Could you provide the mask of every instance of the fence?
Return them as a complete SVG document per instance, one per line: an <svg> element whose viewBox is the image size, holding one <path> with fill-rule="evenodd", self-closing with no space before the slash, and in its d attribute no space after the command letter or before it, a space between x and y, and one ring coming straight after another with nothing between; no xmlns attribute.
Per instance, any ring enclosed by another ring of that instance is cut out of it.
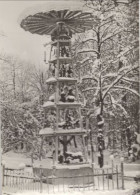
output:
<svg viewBox="0 0 140 195"><path fill-rule="evenodd" d="M43 192L52 193L61 192L76 191L103 190L124 189L124 180L123 167L123 163L121 163L121 166L112 167L110 168L98 169L94 169L94 171L92 174L82 175L77 175L65 177L65 176L61 177L57 177L53 175L49 177L44 177L43 174L41 166L40 169L40 177L32 174L34 173L25 172L24 170L20 170L10 169L3 167L3 186L7 186L15 189L21 191L30 191L28 190Z"/></svg>

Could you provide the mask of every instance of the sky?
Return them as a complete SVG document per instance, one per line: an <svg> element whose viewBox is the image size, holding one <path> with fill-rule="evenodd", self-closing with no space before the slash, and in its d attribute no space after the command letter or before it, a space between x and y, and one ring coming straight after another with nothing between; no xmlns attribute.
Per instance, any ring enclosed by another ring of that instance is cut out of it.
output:
<svg viewBox="0 0 140 195"><path fill-rule="evenodd" d="M45 10L58 9L65 7L65 6L71 9L72 9L72 6L76 8L81 9L79 6L78 2L81 3L80 0L73 1L67 0L63 1L59 0L43 1L36 0L36 1L27 0L11 1L1 0L0 2L0 52L4 53L13 54L17 56L20 56L21 59L25 59L30 61L36 64L40 64L44 62L43 61L44 48L43 44L51 41L50 36L46 36L46 35L41 36L36 34L31 34L30 32L24 31L25 30L20 27L20 21L22 17L25 18L25 16L29 15L29 13L33 11L36 13L38 12L43 8L45 12ZM47 49L47 51L49 57L49 52ZM5 35L6 36L2 36L1 34ZM29 8L31 7L32 9Z"/></svg>

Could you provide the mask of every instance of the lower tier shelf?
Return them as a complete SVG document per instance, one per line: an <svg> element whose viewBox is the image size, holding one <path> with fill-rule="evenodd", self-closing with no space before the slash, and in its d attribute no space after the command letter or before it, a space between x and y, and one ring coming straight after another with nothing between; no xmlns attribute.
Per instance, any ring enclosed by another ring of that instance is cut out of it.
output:
<svg viewBox="0 0 140 195"><path fill-rule="evenodd" d="M40 137L41 135L54 136L56 135L57 136L72 135L82 135L88 132L86 131L88 130L81 130L81 128L70 129L66 129L58 128L58 130L54 131L53 129L49 128L43 128L45 129L41 129L39 133Z"/></svg>

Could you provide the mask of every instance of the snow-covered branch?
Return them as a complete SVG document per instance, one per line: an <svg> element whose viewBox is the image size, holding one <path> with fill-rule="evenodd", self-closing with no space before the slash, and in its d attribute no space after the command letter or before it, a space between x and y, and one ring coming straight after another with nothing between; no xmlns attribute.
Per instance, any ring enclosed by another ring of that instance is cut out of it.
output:
<svg viewBox="0 0 140 195"><path fill-rule="evenodd" d="M77 61L77 65L79 63L80 64L84 64L84 63L89 61L92 60L88 57L85 58L81 61Z"/></svg>
<svg viewBox="0 0 140 195"><path fill-rule="evenodd" d="M86 53L93 52L97 54L99 54L99 52L97 50L89 49L86 50L85 48L84 50L82 50L78 52L77 53L77 54Z"/></svg>
<svg viewBox="0 0 140 195"><path fill-rule="evenodd" d="M94 76L89 77L91 76L85 76L81 79L84 80L93 80L97 82L98 82L98 78Z"/></svg>
<svg viewBox="0 0 140 195"><path fill-rule="evenodd" d="M136 91L133 89L127 87L121 86L114 86L113 89L120 89L128 91L131 93L135 94L135 95L140 97L140 94Z"/></svg>
<svg viewBox="0 0 140 195"><path fill-rule="evenodd" d="M97 39L93 38L88 38L90 39L86 39L81 42L81 44L84 44L91 41L94 42L94 41L97 42Z"/></svg>
<svg viewBox="0 0 140 195"><path fill-rule="evenodd" d="M36 124L37 126L43 128L39 122L33 115L29 110L28 113L33 120Z"/></svg>
<svg viewBox="0 0 140 195"><path fill-rule="evenodd" d="M113 35L108 35L106 38L102 39L101 44L101 45L106 41L109 39L110 39L115 36L122 32L124 30L121 30L117 32L112 34Z"/></svg>
<svg viewBox="0 0 140 195"><path fill-rule="evenodd" d="M100 28L108 24L113 22L115 20L112 19L108 21L101 24L99 27Z"/></svg>
<svg viewBox="0 0 140 195"><path fill-rule="evenodd" d="M120 59L121 56L128 55L129 52L135 48L133 47L127 47L126 49L117 56L115 60L112 60L108 61L108 65L104 68L103 67L102 72L106 71L107 69L108 68L113 64L117 63ZM121 69L120 70L121 72Z"/></svg>
<svg viewBox="0 0 140 195"><path fill-rule="evenodd" d="M84 92L89 91L97 89L97 87L91 87L87 88L81 91Z"/></svg>
<svg viewBox="0 0 140 195"><path fill-rule="evenodd" d="M139 83L140 81L138 80L131 79L124 77L123 76L122 80L127 82L131 82L132 84L132 82L137 83Z"/></svg>
<svg viewBox="0 0 140 195"><path fill-rule="evenodd" d="M117 75L116 71L115 73L109 73L104 76L101 77L104 79L117 76Z"/></svg>
<svg viewBox="0 0 140 195"><path fill-rule="evenodd" d="M112 83L107 89L104 93L103 96L103 100L107 94L108 93L110 89L114 88L115 85L127 74L133 70L138 68L138 65L136 65L132 67L126 71L121 75L117 75L119 76L113 81L115 82L112 82ZM127 68L128 68L128 67L127 66Z"/></svg>
<svg viewBox="0 0 140 195"><path fill-rule="evenodd" d="M115 100L111 93L108 93L108 94L110 98L111 103L113 107L118 107L122 110L125 115L127 114L127 113L125 109L119 102Z"/></svg>

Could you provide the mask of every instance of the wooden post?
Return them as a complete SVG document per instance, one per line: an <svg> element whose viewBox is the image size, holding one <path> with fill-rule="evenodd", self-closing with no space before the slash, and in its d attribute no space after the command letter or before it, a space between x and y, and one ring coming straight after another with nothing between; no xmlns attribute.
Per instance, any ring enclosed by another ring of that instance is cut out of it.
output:
<svg viewBox="0 0 140 195"><path fill-rule="evenodd" d="M92 167L93 175L94 173L94 154L93 156L94 150L93 145L92 134L92 130L90 130L90 139L91 151L91 155ZM89 120L90 119L86 118L86 129L88 132L89 128Z"/></svg>
<svg viewBox="0 0 140 195"><path fill-rule="evenodd" d="M62 177L63 183L63 193L64 191L64 172L63 175L63 179Z"/></svg>
<svg viewBox="0 0 140 195"><path fill-rule="evenodd" d="M40 193L42 193L42 165L40 165Z"/></svg>
<svg viewBox="0 0 140 195"><path fill-rule="evenodd" d="M82 135L83 144L84 150L84 154L86 162L87 162L87 155L86 151L85 140L84 135Z"/></svg>
<svg viewBox="0 0 140 195"><path fill-rule="evenodd" d="M77 81L76 84L76 91L75 98L76 96L76 100L79 104L79 97L78 90Z"/></svg>
<svg viewBox="0 0 140 195"><path fill-rule="evenodd" d="M107 168L107 179L108 189L109 191L109 173Z"/></svg>
<svg viewBox="0 0 140 195"><path fill-rule="evenodd" d="M59 76L59 63L60 51L60 47L59 49L60 45L58 40L57 42L57 66L55 72L55 77L58 78ZM55 140L55 164L57 164L58 160L58 138L56 135ZM56 126L54 131L57 131L58 130L59 116L59 110L57 106L56 111ZM58 103L59 99L59 82L57 81L56 89L56 93L55 102Z"/></svg>
<svg viewBox="0 0 140 195"><path fill-rule="evenodd" d="M84 174L83 175L83 190L85 190L85 187L84 182L85 184Z"/></svg>
<svg viewBox="0 0 140 195"><path fill-rule="evenodd" d="M58 78L59 76L59 62L60 50L59 46L60 48L59 40L57 43L57 66L55 72L55 77ZM56 135L55 140L55 163L59 162L58 161L58 138ZM59 110L57 106L56 111L56 126L54 131L57 131L58 129L59 115ZM56 93L55 102L58 103L59 99L59 82L57 81L56 89Z"/></svg>
<svg viewBox="0 0 140 195"><path fill-rule="evenodd" d="M57 57L57 66L55 72L55 77L58 78L59 76L59 63L60 51L60 47L59 49L60 45L58 40L57 43L57 55L56 53Z"/></svg>
<svg viewBox="0 0 140 195"><path fill-rule="evenodd" d="M88 188L90 191L90 183L89 180L90 182L89 177L89 172L88 174Z"/></svg>
<svg viewBox="0 0 140 195"><path fill-rule="evenodd" d="M100 190L100 186L99 175L99 171L97 169L97 173L98 183L98 190Z"/></svg>
<svg viewBox="0 0 140 195"><path fill-rule="evenodd" d="M54 179L55 175L52 175L52 182L53 192L54 194L54 189L55 179L55 177Z"/></svg>
<svg viewBox="0 0 140 195"><path fill-rule="evenodd" d="M121 174L122 186L123 191L125 189L124 184L124 166L122 161L121 164Z"/></svg>
<svg viewBox="0 0 140 195"><path fill-rule="evenodd" d="M117 189L119 189L119 185L118 174L118 165L116 165L116 173L117 185Z"/></svg>
<svg viewBox="0 0 140 195"><path fill-rule="evenodd" d="M103 183L103 191L104 189L104 168L102 171Z"/></svg>
<svg viewBox="0 0 140 195"><path fill-rule="evenodd" d="M4 180L5 176L5 165L2 165L2 186L5 186Z"/></svg>
<svg viewBox="0 0 140 195"><path fill-rule="evenodd" d="M42 147L43 147L44 140L43 137L41 136L41 147L40 146L39 159L41 161L41 157L42 157L41 151L42 152ZM32 156L32 165L33 165L33 156ZM33 149L34 150L34 149ZM33 151L34 152L34 151ZM33 155L33 154L32 155Z"/></svg>
<svg viewBox="0 0 140 195"><path fill-rule="evenodd" d="M49 179L50 178L46 177L47 185L47 189L49 195Z"/></svg>
<svg viewBox="0 0 140 195"><path fill-rule="evenodd" d="M113 171L114 167L114 163L112 159L112 187L114 190L114 178L113 173L114 169Z"/></svg>
<svg viewBox="0 0 140 195"><path fill-rule="evenodd" d="M81 108L79 108L79 113L80 121L80 125L81 131L83 126L82 123L82 119L81 112Z"/></svg>
<svg viewBox="0 0 140 195"><path fill-rule="evenodd" d="M56 136L55 139L55 166L58 162L58 136Z"/></svg>
<svg viewBox="0 0 140 195"><path fill-rule="evenodd" d="M72 50L71 41L69 41L69 46L70 56L72 59ZM74 66L73 61L71 61L72 71L73 69L72 77L75 77L74 70Z"/></svg>
<svg viewBox="0 0 140 195"><path fill-rule="evenodd" d="M54 46L51 45L50 53L49 60L51 60L52 48ZM45 58L44 59L45 61Z"/></svg>
<svg viewBox="0 0 140 195"><path fill-rule="evenodd" d="M13 170L11 170L9 171L10 175L10 178L9 176L10 182L10 188L12 185L12 176L11 171Z"/></svg>
<svg viewBox="0 0 140 195"><path fill-rule="evenodd" d="M75 185L74 187L75 183L75 177L72 177L73 183L73 192L75 189Z"/></svg>
<svg viewBox="0 0 140 195"><path fill-rule="evenodd" d="M59 191L59 177L57 177L58 189L58 193Z"/></svg>
<svg viewBox="0 0 140 195"><path fill-rule="evenodd" d="M58 136L55 136L55 164L57 164L58 160ZM59 109L57 106L56 111L56 125L54 131L55 133L58 129L59 117ZM57 80L56 93L56 98L55 100L58 104L59 98L58 99L59 96L59 83Z"/></svg>

